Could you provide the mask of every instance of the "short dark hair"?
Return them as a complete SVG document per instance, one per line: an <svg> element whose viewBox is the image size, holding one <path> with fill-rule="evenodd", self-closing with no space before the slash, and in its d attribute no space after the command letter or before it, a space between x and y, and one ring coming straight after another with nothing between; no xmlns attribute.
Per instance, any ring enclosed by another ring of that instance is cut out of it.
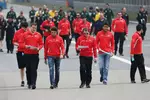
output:
<svg viewBox="0 0 150 100"><path fill-rule="evenodd" d="M26 22L22 22L21 25L21 27L27 28L28 27L28 23Z"/></svg>
<svg viewBox="0 0 150 100"><path fill-rule="evenodd" d="M141 31L143 27L141 26L143 25L139 24L136 26L136 30L139 31Z"/></svg>
<svg viewBox="0 0 150 100"><path fill-rule="evenodd" d="M109 28L111 26L109 24L106 20L103 24L103 28L106 24Z"/></svg>
<svg viewBox="0 0 150 100"><path fill-rule="evenodd" d="M36 26L38 25L35 23L31 23L31 26L35 25Z"/></svg>
<svg viewBox="0 0 150 100"><path fill-rule="evenodd" d="M107 6L110 6L109 3L106 3Z"/></svg>
<svg viewBox="0 0 150 100"><path fill-rule="evenodd" d="M51 30L51 31L55 31L58 32L58 29L56 27L52 27Z"/></svg>

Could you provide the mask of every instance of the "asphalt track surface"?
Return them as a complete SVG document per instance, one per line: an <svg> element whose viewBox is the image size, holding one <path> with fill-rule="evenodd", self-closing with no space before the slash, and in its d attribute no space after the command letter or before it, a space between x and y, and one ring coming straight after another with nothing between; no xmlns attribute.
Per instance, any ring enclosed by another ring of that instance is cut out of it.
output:
<svg viewBox="0 0 150 100"><path fill-rule="evenodd" d="M49 89L50 85L49 78L49 70L48 66L44 64L43 48L41 51L40 54L40 62L38 70L37 89L35 90L28 90L27 87L21 88L20 85L20 80L19 71L17 68L17 64L15 52L14 54L7 54L6 51L5 40L4 43L4 53L0 53L0 100L149 100L150 96L149 94L150 92L150 83L144 84L141 83L138 71L137 72L136 78L137 84L130 84L130 80L129 75L130 65L129 63L130 57L129 53L130 49L130 43L131 37L135 29L136 24L130 24L129 27L129 31L128 40L125 42L124 47L124 57L116 56L111 59L108 84L107 86L102 85L99 81L100 76L99 73L99 69L97 65L93 64L93 77L90 89L80 89L78 88L80 84L79 67L79 61L78 56L76 56L74 43L71 44L69 54L70 58L68 59L63 59L61 62L61 72L60 79L59 88L55 90L51 90ZM150 29L149 31L150 26L148 24L147 28L148 28L143 47L143 50L145 59L145 63L147 67L147 77L150 78L150 74L149 70L150 64ZM20 12L20 10L24 9L25 14L28 18L28 11L31 9L28 7L13 5L15 8L15 12ZM5 9L4 13L8 11L6 10Z"/></svg>

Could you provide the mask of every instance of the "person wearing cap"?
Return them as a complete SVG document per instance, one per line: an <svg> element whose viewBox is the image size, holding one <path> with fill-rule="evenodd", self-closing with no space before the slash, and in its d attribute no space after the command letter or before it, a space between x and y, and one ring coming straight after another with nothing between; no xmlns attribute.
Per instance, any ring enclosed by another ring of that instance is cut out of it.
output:
<svg viewBox="0 0 150 100"><path fill-rule="evenodd" d="M58 24L58 34L63 38L64 42L66 41L65 45L66 43L66 48L64 49L66 49L65 53L64 58L67 57L65 58L69 58L68 51L69 53L70 40L68 39L70 39L72 35L71 31L71 27L70 23L68 19L68 17L66 14L65 18L64 18L61 20L60 21Z"/></svg>
<svg viewBox="0 0 150 100"><path fill-rule="evenodd" d="M144 40L144 37L146 33L147 27L146 26L148 19L148 14L144 7L142 7L144 6L140 7L140 11L138 12L137 16L136 20L137 18L138 23L142 25L143 29L142 39Z"/></svg>
<svg viewBox="0 0 150 100"><path fill-rule="evenodd" d="M24 79L25 63L24 59L25 61L24 56L24 48L21 48L22 41L21 43L23 36L23 34L27 31L28 25L28 23L27 22L23 22L22 24L21 22L21 28L17 31L15 33L13 38L13 42L14 46L18 47L17 48L17 53L16 54L18 66L19 70L20 69L21 83L21 87L24 87L25 84Z"/></svg>
<svg viewBox="0 0 150 100"><path fill-rule="evenodd" d="M114 14L111 8L110 7L110 6L107 2L106 4L106 8L104 10L104 15L107 20L109 24L109 26L111 26L112 20L113 17L114 19Z"/></svg>
<svg viewBox="0 0 150 100"><path fill-rule="evenodd" d="M21 24L22 22L26 22L27 21L25 17L24 16L23 11L20 11L20 15L19 15L16 20L19 30L21 28Z"/></svg>
<svg viewBox="0 0 150 100"><path fill-rule="evenodd" d="M97 37L96 35L96 40L99 57L98 58L99 64L98 64L100 69L100 73L101 77L100 78L100 82L103 82L104 85L107 85L108 79L109 66L110 62L110 57L113 56L114 52L114 38L113 34L109 31L110 27L109 26L109 22L108 24L107 22L103 24L103 30L98 32Z"/></svg>
<svg viewBox="0 0 150 100"><path fill-rule="evenodd" d="M94 37L90 36L90 34L87 28L85 28L82 30L82 34L78 39L76 44L76 48L80 53L79 60L80 58L80 74L81 86L80 84L79 88L83 88L86 84L86 88L90 88L90 84L92 79L92 66L93 58L96 63L97 59L97 54L96 41Z"/></svg>
<svg viewBox="0 0 150 100"><path fill-rule="evenodd" d="M45 64L47 64L47 60L48 60L49 72L50 80L50 84L51 84L50 88L53 89L58 87L60 72L60 66L61 60L63 57L65 52L63 39L58 35L58 31L56 27L52 27L51 30L51 35L47 37L45 45L44 52Z"/></svg>
<svg viewBox="0 0 150 100"><path fill-rule="evenodd" d="M44 36L44 42L46 39L50 34L50 28L54 27L55 25L53 21L52 22L52 17L51 16L41 24L40 28L43 32Z"/></svg>
<svg viewBox="0 0 150 100"><path fill-rule="evenodd" d="M4 18L3 14L1 12L0 17L0 24L1 22L0 27L0 52L3 52L2 45L3 47L3 43L2 43L4 38L5 30L7 24L5 19Z"/></svg>
<svg viewBox="0 0 150 100"><path fill-rule="evenodd" d="M29 17L31 21L31 23L34 23L35 21L35 14L36 12L34 6L33 7L32 5L31 10L29 13Z"/></svg>
<svg viewBox="0 0 150 100"><path fill-rule="evenodd" d="M22 41L21 48L24 48L24 54L25 60L24 60L26 64L26 72L27 80L28 88L36 89L37 72L39 61L39 52L42 48L43 47L43 43L42 36L41 37L40 33L36 32L36 27L37 27L35 23L32 23L30 28L29 31L28 31L24 33L21 43Z"/></svg>
<svg viewBox="0 0 150 100"><path fill-rule="evenodd" d="M100 19L95 22L93 30L92 30L94 35L98 35L96 34L103 29L103 25L105 22L109 22L105 19L103 12L102 14L101 12Z"/></svg>
<svg viewBox="0 0 150 100"><path fill-rule="evenodd" d="M18 26L16 22L11 18L9 18L7 22L6 29L6 41L7 53L13 53L14 47L13 42L13 38L16 30L18 30Z"/></svg>
<svg viewBox="0 0 150 100"><path fill-rule="evenodd" d="M150 81L148 78L147 80L145 66L144 62L144 58L142 48L142 33L143 35L142 25L138 24L136 27L136 31L132 36L131 44L130 49L131 60L131 64L130 75L131 83L136 83L135 79L135 75L137 68L139 69L140 77L141 77L141 81L142 83L146 83Z"/></svg>
<svg viewBox="0 0 150 100"><path fill-rule="evenodd" d="M82 19L83 18L89 19L89 14L86 7L84 7L82 12L80 14Z"/></svg>
<svg viewBox="0 0 150 100"><path fill-rule="evenodd" d="M114 31L115 45L115 55L117 54L118 46L118 42L119 44L119 52L120 56L124 56L123 52L123 48L124 42L127 36L128 32L128 28L126 22L122 17L122 15L119 11L119 13L117 13L117 18L114 19L111 26L113 33Z"/></svg>
<svg viewBox="0 0 150 100"><path fill-rule="evenodd" d="M15 11L14 13L14 9L15 8L11 7L9 12L7 13L6 17L7 19L12 18L14 20L17 18L16 15Z"/></svg>
<svg viewBox="0 0 150 100"><path fill-rule="evenodd" d="M126 22L127 27L129 24L129 15L127 13L126 7L123 7L121 13L122 13L122 17Z"/></svg>

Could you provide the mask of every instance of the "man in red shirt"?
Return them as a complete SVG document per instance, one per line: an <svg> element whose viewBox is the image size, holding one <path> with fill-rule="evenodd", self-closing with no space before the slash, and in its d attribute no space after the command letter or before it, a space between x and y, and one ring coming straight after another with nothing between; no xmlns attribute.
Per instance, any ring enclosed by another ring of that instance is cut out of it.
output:
<svg viewBox="0 0 150 100"><path fill-rule="evenodd" d="M98 33L96 37L97 46L99 54L99 63L101 78L100 77L100 82L103 82L104 85L107 85L107 81L108 73L109 69L110 57L113 56L114 50L114 38L113 34L109 31L110 28L108 23L104 23L103 28L103 30L99 32Z"/></svg>
<svg viewBox="0 0 150 100"><path fill-rule="evenodd" d="M92 79L92 66L93 56L94 58L95 63L96 61L97 55L96 42L94 38L95 37L90 36L87 28L84 28L82 34L83 32L83 35L79 37L77 41L76 48L79 52L80 50L80 58L79 56L80 62L80 74L81 84L79 88L83 88L86 83L86 87L89 88L90 88L90 84Z"/></svg>
<svg viewBox="0 0 150 100"><path fill-rule="evenodd" d="M128 33L128 27L127 29L126 21L122 18L122 14L120 13L118 13L117 16L117 18L113 20L112 25L111 27L113 32L114 32L115 44L115 56L117 54L118 44L119 42L119 52L120 56L124 56L123 53L123 47L125 39L125 35L126 37Z"/></svg>
<svg viewBox="0 0 150 100"><path fill-rule="evenodd" d="M51 34L50 29L51 28L55 26L54 22L52 21L52 17L49 17L48 19L43 22L41 26L41 30L43 31L44 37L44 41L46 40L46 36L47 37Z"/></svg>
<svg viewBox="0 0 150 100"><path fill-rule="evenodd" d="M26 48L24 50L26 65L26 70L27 78L28 88L36 89L36 82L37 76L37 72L39 61L39 50L43 47L43 43L41 34L37 32L36 33L36 29L37 25L35 23L31 24L31 29L28 31L24 33L22 41L23 41L23 43L22 47Z"/></svg>
<svg viewBox="0 0 150 100"><path fill-rule="evenodd" d="M87 28L89 33L90 31L91 33L91 23L87 21L86 17L83 17L83 20L80 26L80 35L85 27L86 28Z"/></svg>
<svg viewBox="0 0 150 100"><path fill-rule="evenodd" d="M23 22L22 24L21 22L21 29L18 30L15 34L13 40L13 44L18 47L18 49L16 54L18 65L19 70L20 68L21 82L21 86L23 87L25 83L24 80L24 70L25 66L24 57L24 48L22 48L20 47L23 36L23 34L27 31L28 25L28 23L27 22Z"/></svg>
<svg viewBox="0 0 150 100"><path fill-rule="evenodd" d="M135 74L138 67L139 71L141 77L141 81L142 83L146 83L150 81L150 80L146 78L146 73L145 69L144 60L142 48L142 35L143 31L142 28L142 24L141 26L140 24L136 26L136 28L137 32L134 33L132 37L131 44L131 52L130 50L131 58L131 68L130 73L131 83L136 83L135 80Z"/></svg>
<svg viewBox="0 0 150 100"><path fill-rule="evenodd" d="M61 58L63 58L64 52L65 51L64 47L64 43L62 38L58 35L57 35L58 33L57 28L53 27L51 30L51 35L47 37L45 45L45 48L44 52L45 56L45 62L47 65L47 58L48 60L49 69L50 77L50 82L51 86L50 87L51 89L59 87L58 86L60 71L60 66ZM54 66L55 64L55 67ZM55 72L54 70L55 69Z"/></svg>
<svg viewBox="0 0 150 100"><path fill-rule="evenodd" d="M77 13L77 18L75 20L74 18L73 25L72 24L74 32L75 38L75 42L77 42L77 40L80 36L81 34L80 30L80 26L82 22L82 18L81 20L80 16L81 18L80 13ZM76 51L76 52L78 56L78 51Z"/></svg>
<svg viewBox="0 0 150 100"><path fill-rule="evenodd" d="M68 53L69 51L70 39L72 35L71 36L71 31L70 22L68 21L68 17L66 14L65 18L64 18L59 22L58 27L58 34L62 37L65 42L66 39L66 49L64 57L65 59L65 55L68 59L69 58Z"/></svg>

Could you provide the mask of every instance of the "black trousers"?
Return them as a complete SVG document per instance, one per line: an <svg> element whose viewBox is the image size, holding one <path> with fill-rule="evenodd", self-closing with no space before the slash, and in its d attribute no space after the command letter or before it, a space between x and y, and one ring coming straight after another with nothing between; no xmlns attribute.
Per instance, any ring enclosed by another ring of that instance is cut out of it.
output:
<svg viewBox="0 0 150 100"><path fill-rule="evenodd" d="M25 54L24 57L25 55L26 66L26 70L27 84L30 85L36 85L37 76L37 72L39 61L39 55L37 54Z"/></svg>
<svg viewBox="0 0 150 100"><path fill-rule="evenodd" d="M80 34L76 33L75 34L75 41L77 44L77 41L80 36ZM78 49L77 51L76 49L76 53L79 53Z"/></svg>
<svg viewBox="0 0 150 100"><path fill-rule="evenodd" d="M87 57L82 56L78 57L80 58L80 74L81 84L84 84L89 85L91 83L92 77L92 62L93 58L91 57Z"/></svg>
<svg viewBox="0 0 150 100"><path fill-rule="evenodd" d="M142 37L143 40L145 35L146 35L146 31L147 29L146 25L142 25L143 29L143 34L141 35Z"/></svg>
<svg viewBox="0 0 150 100"><path fill-rule="evenodd" d="M31 23L32 23L36 22L33 20L36 18L32 17L31 19Z"/></svg>
<svg viewBox="0 0 150 100"><path fill-rule="evenodd" d="M146 79L146 73L145 69L144 60L143 54L138 54L140 55L134 55L134 61L131 60L131 66L130 75L131 81L135 81L135 75L137 68L139 69L140 77L141 77L141 81L144 81L142 80Z"/></svg>
<svg viewBox="0 0 150 100"><path fill-rule="evenodd" d="M65 44L65 40L66 42L66 49L65 54L68 55L70 43L69 35L63 35L61 36Z"/></svg>
<svg viewBox="0 0 150 100"><path fill-rule="evenodd" d="M14 49L13 40L11 39L7 40L6 39L6 43L7 51L9 51L13 52Z"/></svg>
<svg viewBox="0 0 150 100"><path fill-rule="evenodd" d="M123 54L123 47L125 39L125 33L123 33L115 32L114 36L115 42L115 54L117 54L118 46L118 42L119 44L119 54Z"/></svg>

